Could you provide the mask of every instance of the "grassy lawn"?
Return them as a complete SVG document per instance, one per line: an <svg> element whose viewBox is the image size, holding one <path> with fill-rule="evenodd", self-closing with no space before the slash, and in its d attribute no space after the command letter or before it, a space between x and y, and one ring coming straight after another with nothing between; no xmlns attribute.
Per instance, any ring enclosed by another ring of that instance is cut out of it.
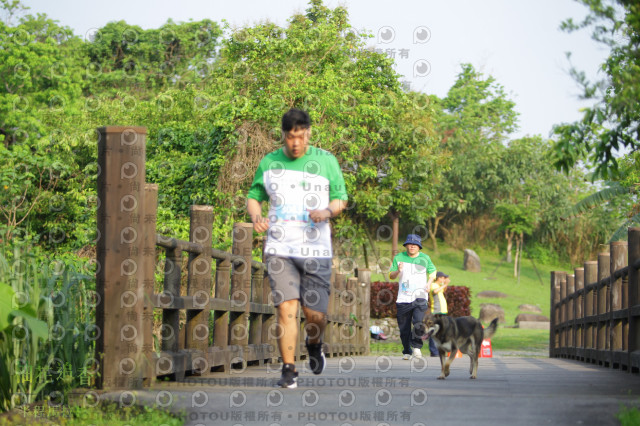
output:
<svg viewBox="0 0 640 426"><path fill-rule="evenodd" d="M451 276L451 285L455 286L459 285L469 287L471 291L471 315L479 317L481 303L491 303L498 304L504 309L506 322L499 325L498 331L492 341L493 350L511 352L523 351L544 354L548 349L549 330L532 330L513 328L516 316L521 312L517 307L522 304L530 304L540 307L543 315L550 317L550 272L554 270L570 271L570 265L547 265L535 263L528 259L523 259L520 271L520 280L514 276L514 263L503 262L504 254L472 247L480 257L482 271L477 273L463 270L464 250L453 249L440 242L438 254L433 251L430 242L425 242L422 251L430 256L437 269ZM507 294L507 298L479 298L474 295L486 290L493 290ZM369 258L373 281L386 281L384 274L375 272L376 259L370 253ZM390 258L391 248L390 242L379 242L378 250L382 258ZM372 350L390 350L382 346L374 347L374 345L384 345L384 343L372 343ZM363 264L363 258L358 263Z"/></svg>
<svg viewBox="0 0 640 426"><path fill-rule="evenodd" d="M497 355L502 355L506 356L511 355L536 356L548 356L548 345L549 331L545 330L538 330L511 328L503 328L499 327L491 342L493 352ZM379 341L371 340L370 347L372 355L400 355L402 352L402 346L399 342ZM428 354L428 347L426 343L423 347L423 354Z"/></svg>
<svg viewBox="0 0 640 426"><path fill-rule="evenodd" d="M547 265L536 263L537 274L530 259L524 259L521 266L521 274L519 283L513 272L513 263L502 262L503 255L495 252L485 251L472 247L480 256L482 271L478 273L462 270L464 254L462 250L457 250L440 243L438 253L433 252L430 243L426 243L422 251L430 256L437 269L450 275L452 286L460 285L470 287L472 296L471 307L473 316L478 317L481 303L495 303L501 305L505 312L506 325L514 325L515 317L520 313L518 306L525 303L540 306L543 315L549 316L550 306L550 271L555 270L568 270L569 266ZM499 291L508 295L507 298L488 299L473 297L478 293L487 290ZM390 257L391 247L389 242L379 242L379 251L388 255L383 257ZM383 274L372 271L372 281L386 280ZM375 259L370 254L369 259L370 266L375 265Z"/></svg>

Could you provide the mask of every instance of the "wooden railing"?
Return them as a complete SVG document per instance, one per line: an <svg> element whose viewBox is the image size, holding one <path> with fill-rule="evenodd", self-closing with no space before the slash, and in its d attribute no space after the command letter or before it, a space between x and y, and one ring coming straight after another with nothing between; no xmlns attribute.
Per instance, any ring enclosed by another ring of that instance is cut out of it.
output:
<svg viewBox="0 0 640 426"><path fill-rule="evenodd" d="M640 269L640 228L628 228L628 242L611 242L609 253L598 254L598 261L586 261L583 267L575 269L574 274L551 272L551 301L550 356L568 358L638 373L640 366L640 286L638 269Z"/></svg>
<svg viewBox="0 0 640 426"><path fill-rule="evenodd" d="M260 365L278 361L276 312L272 299L265 265L252 259L253 229L251 223L235 223L233 231L232 254L212 248L213 207L209 206L192 206L190 210L190 242L156 234L156 220L158 185L145 183L145 127L110 127L99 128L98 223L97 262L97 291L100 298L96 313L97 336L96 349L100 356L98 386L105 389L138 388L150 384L158 375L181 381L186 375L206 375L252 364ZM325 337L327 357L366 354L369 350L369 297L370 271L357 269L353 271L333 271ZM155 274L159 266L157 250L165 250L162 293L156 293ZM305 358L304 337L304 317L298 313L299 329L296 359ZM160 317L159 332L154 337L154 321Z"/></svg>

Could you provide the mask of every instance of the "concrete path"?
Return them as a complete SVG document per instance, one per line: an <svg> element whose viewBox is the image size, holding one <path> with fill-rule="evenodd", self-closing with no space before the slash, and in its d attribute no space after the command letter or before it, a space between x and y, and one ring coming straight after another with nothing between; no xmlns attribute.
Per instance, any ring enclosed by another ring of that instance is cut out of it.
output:
<svg viewBox="0 0 640 426"><path fill-rule="evenodd" d="M273 387L279 376L279 366L251 367L235 374L190 379L187 384L165 383L135 394L136 403L164 406L175 412L187 412L187 425L281 425L379 425L475 425L619 425L614 416L622 404L640 406L640 378L636 375L574 361L544 358L495 357L480 359L477 381L468 379L469 360L467 356L455 360L449 377L444 381L436 380L440 370L439 358L426 358L422 361L405 361L395 354L388 356L348 357L328 359L328 367L322 375L315 376L299 365L300 376L298 389L291 390ZM132 402L132 395L110 392L106 398Z"/></svg>

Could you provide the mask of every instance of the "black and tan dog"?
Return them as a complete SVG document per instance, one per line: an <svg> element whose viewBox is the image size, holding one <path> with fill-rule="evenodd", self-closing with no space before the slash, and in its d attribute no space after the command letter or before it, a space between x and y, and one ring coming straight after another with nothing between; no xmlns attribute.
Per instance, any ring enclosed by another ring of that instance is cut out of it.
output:
<svg viewBox="0 0 640 426"><path fill-rule="evenodd" d="M437 379L444 380L450 373L450 366L455 358L458 350L470 357L470 369L471 379L477 379L478 359L481 349L483 339L488 339L493 336L497 328L498 318L494 319L487 329L483 329L481 322L476 318L469 316L454 318L446 316L437 316L427 315L424 320L426 331L426 336L433 338L438 349L442 370L441 374ZM446 352L451 352L448 358L445 362Z"/></svg>

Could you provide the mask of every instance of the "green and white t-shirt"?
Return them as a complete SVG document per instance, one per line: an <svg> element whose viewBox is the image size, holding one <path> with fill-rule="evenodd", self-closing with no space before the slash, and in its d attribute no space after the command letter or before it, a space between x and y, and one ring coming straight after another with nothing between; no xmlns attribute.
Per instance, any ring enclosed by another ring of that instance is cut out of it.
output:
<svg viewBox="0 0 640 426"><path fill-rule="evenodd" d="M265 249L265 253L290 257L332 258L330 225L328 221L315 223L309 217L309 211L328 208L330 201L335 199L348 200L343 176L336 158L330 152L310 146L303 157L296 159L288 158L282 148L268 154L262 160L257 169L247 197L260 201L270 200L269 219L269 227Z"/></svg>
<svg viewBox="0 0 640 426"><path fill-rule="evenodd" d="M398 296L396 302L399 303L410 303L419 298L429 299L426 289L429 275L436 271L435 267L429 256L421 252L414 258L410 257L406 251L398 254L394 257L390 271L397 271L399 263L404 263L403 269L398 278L399 284Z"/></svg>

